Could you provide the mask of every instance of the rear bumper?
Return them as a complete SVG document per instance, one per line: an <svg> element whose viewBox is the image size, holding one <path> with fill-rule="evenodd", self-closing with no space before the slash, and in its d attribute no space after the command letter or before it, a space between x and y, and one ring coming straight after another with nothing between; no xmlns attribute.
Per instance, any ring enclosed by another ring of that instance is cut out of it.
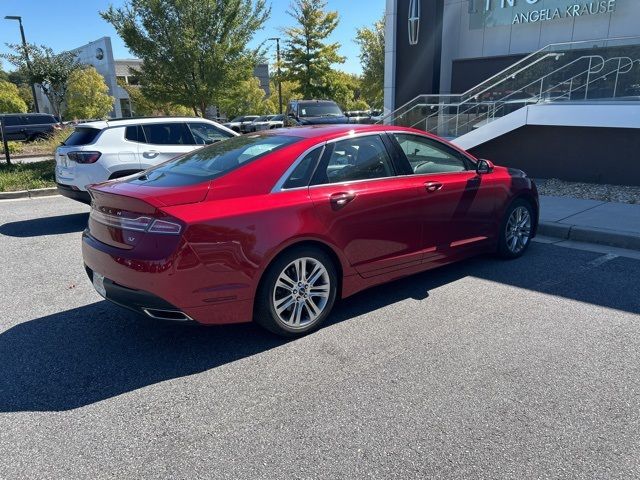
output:
<svg viewBox="0 0 640 480"><path fill-rule="evenodd" d="M182 312L176 307L163 299L146 291L129 288L118 284L110 279L104 278L104 286L106 293L106 299L121 306L140 314L143 314L152 318L159 319L195 323L190 317ZM86 271L90 280L93 281L93 271L89 267L85 265Z"/></svg>
<svg viewBox="0 0 640 480"><path fill-rule="evenodd" d="M71 199L84 203L89 204L91 203L91 198L88 192L80 190L77 187L59 183L57 183L57 188L59 193L64 196Z"/></svg>
<svg viewBox="0 0 640 480"><path fill-rule="evenodd" d="M229 277L229 272L222 273L220 278L204 266L196 263L187 263L180 253L172 255L168 258L142 260L138 258L128 258L128 251L114 248L97 241L85 229L82 247L83 257L90 279L96 271L105 277L104 284L107 299L119 305L154 318L160 318L164 316L151 314L148 310L161 310L171 312L182 312L187 318L164 318L168 320L194 321L201 324L227 324L251 322L253 315L253 297L247 285L231 284L225 285L224 277ZM188 249L184 247L177 250L182 251Z"/></svg>

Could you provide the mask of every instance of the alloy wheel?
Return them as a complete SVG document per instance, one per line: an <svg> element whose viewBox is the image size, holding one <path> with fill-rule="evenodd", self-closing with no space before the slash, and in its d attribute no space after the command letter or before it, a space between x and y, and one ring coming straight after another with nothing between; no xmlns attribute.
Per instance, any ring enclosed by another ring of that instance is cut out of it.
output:
<svg viewBox="0 0 640 480"><path fill-rule="evenodd" d="M277 278L273 291L272 300L273 308L280 322L292 329L304 328L317 320L327 306L331 289L329 272L319 260L309 257L303 257L293 261L286 266Z"/></svg>
<svg viewBox="0 0 640 480"><path fill-rule="evenodd" d="M507 222L505 234L506 236L506 245L510 252L514 254L520 253L527 245L530 239L531 233L531 216L529 210L523 206L517 206L511 213Z"/></svg>

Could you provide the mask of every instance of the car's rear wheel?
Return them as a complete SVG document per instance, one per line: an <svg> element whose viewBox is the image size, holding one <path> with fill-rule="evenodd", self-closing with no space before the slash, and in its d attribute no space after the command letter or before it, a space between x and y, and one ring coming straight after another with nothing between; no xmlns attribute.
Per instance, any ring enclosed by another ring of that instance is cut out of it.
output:
<svg viewBox="0 0 640 480"><path fill-rule="evenodd" d="M256 322L278 335L291 337L305 334L319 327L329 314L335 302L338 281L336 268L330 256L320 249L309 247L300 247L286 252L275 260L266 272L257 294L255 318Z"/></svg>
<svg viewBox="0 0 640 480"><path fill-rule="evenodd" d="M524 254L530 243L533 230L533 210L529 202L523 199L518 199L511 204L506 212L501 226L499 243L498 248L498 253L501 257L509 259L519 257Z"/></svg>

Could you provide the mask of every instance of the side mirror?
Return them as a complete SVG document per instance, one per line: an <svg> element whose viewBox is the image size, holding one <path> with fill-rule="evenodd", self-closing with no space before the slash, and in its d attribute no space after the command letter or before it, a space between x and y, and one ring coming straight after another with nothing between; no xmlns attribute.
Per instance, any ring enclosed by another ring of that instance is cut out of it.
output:
<svg viewBox="0 0 640 480"><path fill-rule="evenodd" d="M494 165L490 160L480 159L477 164L476 168L476 172L479 174L486 174L491 173L494 169Z"/></svg>

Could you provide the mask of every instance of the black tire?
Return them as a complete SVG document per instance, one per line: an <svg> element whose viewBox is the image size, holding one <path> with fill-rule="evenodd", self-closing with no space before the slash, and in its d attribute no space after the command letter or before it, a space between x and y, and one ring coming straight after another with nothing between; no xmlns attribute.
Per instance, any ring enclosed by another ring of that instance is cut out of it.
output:
<svg viewBox="0 0 640 480"><path fill-rule="evenodd" d="M531 241L535 218L533 209L530 203L524 199L517 199L508 206L500 226L498 247L497 253L499 257L506 259L513 259L522 256L528 248ZM514 241L510 233L514 234L510 220L516 210L525 208L528 214L529 222L528 227L517 227L514 235L526 240L523 245L521 240L516 240L517 248L513 248Z"/></svg>
<svg viewBox="0 0 640 480"><path fill-rule="evenodd" d="M276 334L285 337L295 337L304 335L318 328L329 315L332 309L336 299L338 280L337 270L333 260L328 254L321 249L309 246L302 246L286 251L274 260L265 273L262 279L256 295L254 319L259 325ZM295 290L284 289L276 284L283 273L289 272L290 278L297 280L291 272L292 264L304 258L305 269L311 269L315 272L315 262L319 263L324 269L317 281L317 287L303 286L297 294L299 307L295 302L281 312L284 317L291 315L292 320L296 315L297 307L300 311L298 326L289 325L281 317L276 310L274 303L281 300L281 305L286 304L289 297L293 300ZM319 314L312 319L312 306L307 302L312 302L316 309L322 304ZM314 295L310 290L315 289L322 289L322 295L316 294L318 301L313 300ZM324 289L328 290L328 296L324 297ZM305 287L307 294L302 298Z"/></svg>

